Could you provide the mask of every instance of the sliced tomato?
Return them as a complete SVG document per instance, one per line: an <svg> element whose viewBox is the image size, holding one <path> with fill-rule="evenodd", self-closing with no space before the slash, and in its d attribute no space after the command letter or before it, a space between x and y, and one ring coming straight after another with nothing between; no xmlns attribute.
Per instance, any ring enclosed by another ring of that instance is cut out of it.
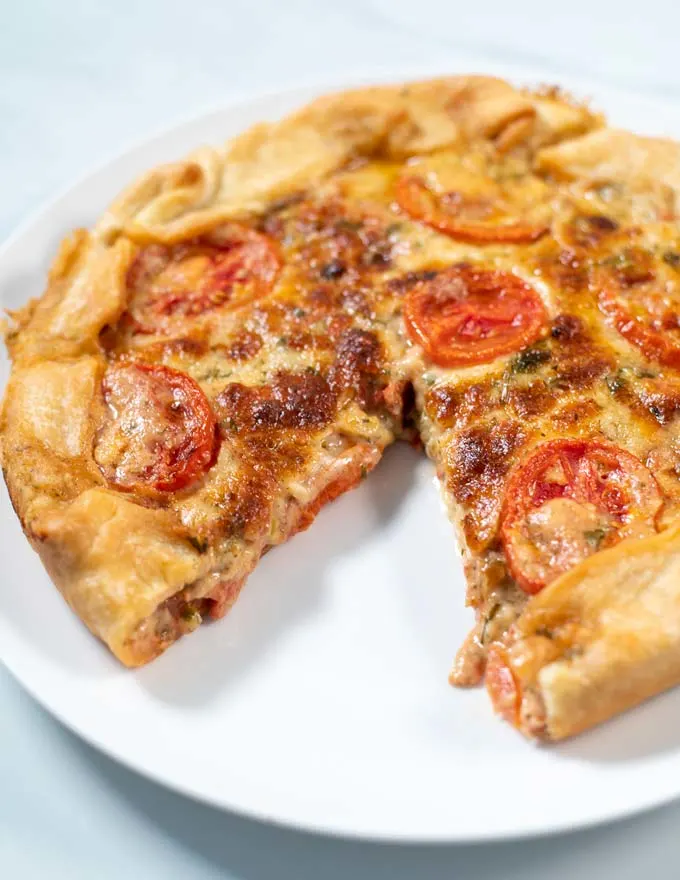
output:
<svg viewBox="0 0 680 880"><path fill-rule="evenodd" d="M625 271L601 271L594 276L598 294L599 307L608 323L612 326L630 343L639 349L649 359L674 368L680 368L680 302L677 297L673 300L660 281L656 281L654 273L649 267L649 260L641 261L630 258L624 265Z"/></svg>
<svg viewBox="0 0 680 880"><path fill-rule="evenodd" d="M230 223L215 231L207 238L172 248L148 247L140 253L128 276L130 295L129 313L137 332L151 333L185 328L187 321L218 309L234 310L267 294L275 282L281 263L277 246L267 236L240 224Z"/></svg>
<svg viewBox="0 0 680 880"><path fill-rule="evenodd" d="M455 239L475 244L501 243L516 244L523 244L535 242L549 231L547 226L522 222L503 223L477 222L466 222L460 215L465 212L466 201L464 197L444 200L432 191L421 177L406 176L399 179L396 184L396 197L399 207L413 218Z"/></svg>
<svg viewBox="0 0 680 880"><path fill-rule="evenodd" d="M488 650L485 677L485 684L495 712L511 724L517 726L518 722L521 703L521 691L517 680L510 666L505 649L497 644L492 644Z"/></svg>
<svg viewBox="0 0 680 880"><path fill-rule="evenodd" d="M150 489L161 492L177 491L192 483L204 474L214 462L217 450L216 419L208 399L198 384L188 375L160 365L129 362L112 366L106 372L102 385L104 399L108 407L108 418L97 436L94 455L100 468L109 481L126 490Z"/></svg>
<svg viewBox="0 0 680 880"><path fill-rule="evenodd" d="M648 359L677 369L680 368L680 342L676 343L669 335L668 331L656 329L653 322L636 315L634 309L621 302L614 291L603 289L600 293L599 302L600 308L608 322L630 343L639 349ZM680 316L673 313L667 317L674 323L679 320ZM662 327L664 322L662 317L661 321Z"/></svg>
<svg viewBox="0 0 680 880"><path fill-rule="evenodd" d="M656 517L662 505L662 497L654 476L637 458L621 448L605 442L572 439L553 441L543 444L511 474L507 486L501 518L501 536L509 568L522 589L529 594L537 593L550 582L591 554L628 537L641 537L654 532Z"/></svg>
<svg viewBox="0 0 680 880"><path fill-rule="evenodd" d="M430 279L416 282L407 295L403 306L403 314L408 336L422 346L429 360L438 365L448 367L486 363L501 355L517 351L534 342L543 334L548 322L547 313L540 297L536 291L512 273L475 269L465 264L447 268Z"/></svg>

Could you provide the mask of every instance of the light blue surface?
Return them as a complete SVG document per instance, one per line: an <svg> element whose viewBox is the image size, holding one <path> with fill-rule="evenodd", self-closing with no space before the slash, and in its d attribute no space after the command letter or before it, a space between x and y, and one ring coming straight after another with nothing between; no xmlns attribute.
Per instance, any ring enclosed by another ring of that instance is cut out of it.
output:
<svg viewBox="0 0 680 880"><path fill-rule="evenodd" d="M6 676L1 676L0 689L3 722L0 743L0 876L9 880L117 880L121 878L180 880L225 877L243 880L431 880L442 878L477 880L572 880L596 877L600 880L638 880L643 877L676 877L680 846L680 807L675 806L602 829L528 842L492 845L431 847L386 846L330 840L262 825L198 805L146 781L110 761L82 743L50 719Z"/></svg>
<svg viewBox="0 0 680 880"><path fill-rule="evenodd" d="M223 103L237 93L328 81L366 72L440 62L463 69L474 56L476 69L484 70L484 58L543 68L547 79L573 74L663 95L680 101L680 72L675 61L680 8L674 0L638 2L572 2L560 5L526 2L455 3L450 0L344 0L339 4L310 0L279 2L209 2L48 0L0 5L0 167L2 171L0 237L6 236L25 215L88 168L161 127ZM680 857L679 804L606 828L529 842L469 847L393 847L329 840L260 825L192 803L124 770L86 746L54 722L0 670L0 878L55 878L238 878L244 880L462 878L571 880L676 876Z"/></svg>

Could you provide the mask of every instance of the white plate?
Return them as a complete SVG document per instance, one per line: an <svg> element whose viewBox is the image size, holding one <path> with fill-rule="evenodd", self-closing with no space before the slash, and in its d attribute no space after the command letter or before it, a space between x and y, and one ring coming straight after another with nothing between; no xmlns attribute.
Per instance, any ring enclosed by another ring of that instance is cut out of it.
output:
<svg viewBox="0 0 680 880"><path fill-rule="evenodd" d="M455 691L446 684L450 662L471 621L463 606L463 582L450 528L441 509L430 464L405 447L393 449L368 482L324 511L311 529L264 559L228 618L182 641L151 666L135 673L123 670L69 612L25 540L4 491L0 509L3 575L0 587L0 657L24 686L50 711L89 742L149 777L211 804L276 822L343 835L410 841L462 841L526 835L582 826L657 805L680 794L680 690L666 695L592 733L557 748L536 748L493 717L484 691ZM85 178L28 224L0 253L0 297L10 308L41 292L45 272L60 239L70 228L91 223L113 195L137 173L157 162L174 158L203 142L217 142L258 120L283 114L313 95L310 90L249 101L187 123L136 148ZM618 123L657 133L680 133L680 110L638 97L598 89L597 100Z"/></svg>

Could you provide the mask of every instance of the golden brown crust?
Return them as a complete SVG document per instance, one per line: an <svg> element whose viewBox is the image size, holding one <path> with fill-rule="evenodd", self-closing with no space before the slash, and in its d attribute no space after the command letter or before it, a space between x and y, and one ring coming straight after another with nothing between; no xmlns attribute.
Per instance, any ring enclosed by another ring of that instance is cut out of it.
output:
<svg viewBox="0 0 680 880"><path fill-rule="evenodd" d="M116 319L123 309L125 277L135 250L131 242L121 237L110 246L102 243L93 235L83 230L77 230L63 242L50 271L47 290L41 298L31 302L21 310L10 315L12 322L5 340L14 363L20 363L98 353L97 337L102 328Z"/></svg>
<svg viewBox="0 0 680 880"><path fill-rule="evenodd" d="M129 637L134 628L153 613L159 605L196 578L206 564L199 553L179 534L171 517L162 511L142 507L100 487L84 491L66 510L44 512L31 528L30 536L48 571L71 606L88 626L105 642L122 662L129 663L134 646L130 646Z"/></svg>

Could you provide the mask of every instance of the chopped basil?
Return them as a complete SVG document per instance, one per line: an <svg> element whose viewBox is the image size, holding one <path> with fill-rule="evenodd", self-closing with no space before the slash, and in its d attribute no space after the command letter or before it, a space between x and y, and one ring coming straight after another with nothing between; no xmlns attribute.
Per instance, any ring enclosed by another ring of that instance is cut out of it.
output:
<svg viewBox="0 0 680 880"><path fill-rule="evenodd" d="M604 379L605 383L612 394L615 394L626 387L630 378L639 378L643 379L656 378L658 374L652 370L645 368L622 367L614 374L608 374Z"/></svg>
<svg viewBox="0 0 680 880"><path fill-rule="evenodd" d="M667 251L663 254L662 258L665 263L675 269L680 269L680 253L673 251Z"/></svg>
<svg viewBox="0 0 680 880"><path fill-rule="evenodd" d="M220 379L229 379L232 375L233 371L225 371L218 368L211 368L201 375L197 377L199 381L210 381Z"/></svg>

